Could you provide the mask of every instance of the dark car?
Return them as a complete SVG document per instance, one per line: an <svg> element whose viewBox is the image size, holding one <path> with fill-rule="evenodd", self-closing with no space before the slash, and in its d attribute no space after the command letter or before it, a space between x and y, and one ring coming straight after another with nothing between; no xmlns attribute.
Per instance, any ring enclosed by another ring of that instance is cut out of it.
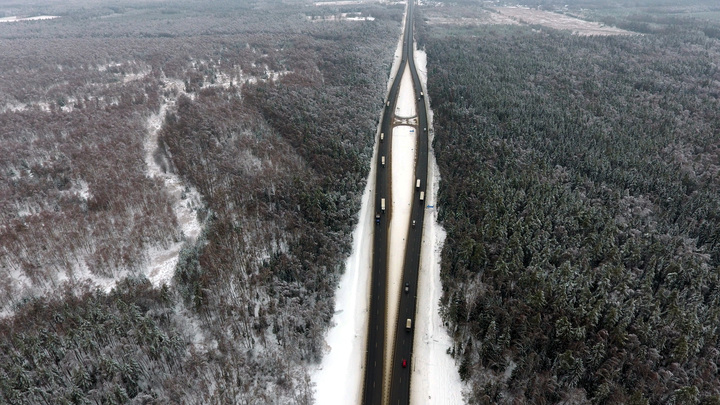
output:
<svg viewBox="0 0 720 405"><path fill-rule="evenodd" d="M404 288L404 290L407 294L409 291L409 282L406 282Z"/></svg>

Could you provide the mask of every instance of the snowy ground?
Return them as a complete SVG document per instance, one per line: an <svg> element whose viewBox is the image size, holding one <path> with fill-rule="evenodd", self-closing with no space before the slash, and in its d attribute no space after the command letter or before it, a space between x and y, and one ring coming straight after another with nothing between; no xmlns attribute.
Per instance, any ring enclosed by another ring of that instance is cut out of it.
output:
<svg viewBox="0 0 720 405"><path fill-rule="evenodd" d="M157 144L158 133L164 120L168 107L167 101L161 107L160 111L149 118L147 123L148 135L145 142L146 162L149 177L161 179L164 183L166 191L173 197L173 208L178 222L187 241L193 244L199 235L202 228L197 218L195 210L202 206L200 195L193 187L185 186L175 174L163 171L153 157ZM179 253L184 241L179 241L167 247L155 246L148 249L148 256L149 260L146 275L153 285L157 287L169 282L173 276Z"/></svg>
<svg viewBox="0 0 720 405"><path fill-rule="evenodd" d="M42 15L40 16L21 18L14 16L0 18L0 23L5 22L31 21L46 20L59 18L59 16Z"/></svg>
<svg viewBox="0 0 720 405"><path fill-rule="evenodd" d="M467 387L461 382L454 359L446 351L453 345L452 340L442 323L439 313L439 303L442 293L442 286L440 280L440 255L445 237L445 231L437 221L437 214L434 207L440 178L439 171L432 147L429 151L429 160L428 183L432 186L427 188L426 203L433 208L427 208L425 216L418 288L418 306L416 311L415 326L411 380L411 392L410 401L411 405L430 404L465 404L462 394ZM425 52L416 50L415 55L416 65L424 90L427 82L426 57ZM432 145L432 120L433 112L429 110L430 139L428 144Z"/></svg>
<svg viewBox="0 0 720 405"><path fill-rule="evenodd" d="M414 90L409 65L406 65L401 81L395 113L397 118L410 118L416 116L416 107L414 97Z"/></svg>
<svg viewBox="0 0 720 405"><path fill-rule="evenodd" d="M373 21L376 19L371 16L364 16L359 12L355 12L353 13L342 13L335 15L315 15L307 16L307 19L313 22L340 21Z"/></svg>

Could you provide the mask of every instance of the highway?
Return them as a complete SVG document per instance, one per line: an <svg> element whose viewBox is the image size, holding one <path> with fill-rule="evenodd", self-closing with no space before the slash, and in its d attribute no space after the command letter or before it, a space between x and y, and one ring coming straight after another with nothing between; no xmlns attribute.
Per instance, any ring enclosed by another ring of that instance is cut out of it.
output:
<svg viewBox="0 0 720 405"><path fill-rule="evenodd" d="M391 381L389 389L389 404L409 404L410 378L414 327L406 331L406 319L415 319L418 274L424 217L424 201L420 201L420 193L425 193L427 182L428 150L427 113L420 80L414 63L413 26L413 11L414 5L411 1L408 6L403 42L402 59L388 95L381 122L381 132L378 154L375 194L375 212L380 215L374 233L371 284L371 294L364 382L363 389L363 404L383 404L384 380L383 371L385 356L384 344L386 332L388 232L392 194L390 188L392 121L402 76L408 63L412 75L418 118L418 139L415 178L421 180L421 187L415 188L410 220L416 220L416 226L409 228L403 268L402 284L409 283L409 290L400 295L395 337ZM408 368L403 368L401 364L404 358L408 363ZM380 208L385 198L385 212ZM381 164L384 155L386 165Z"/></svg>
<svg viewBox="0 0 720 405"><path fill-rule="evenodd" d="M375 213L380 215L379 220L375 225L373 248L371 283L371 294L369 314L364 383L363 390L363 404L381 404L383 392L383 374L385 350L387 278L387 257L389 210L392 202L390 190L390 162L392 138L392 123L393 113L397 100L402 75L406 62L403 58L388 95L381 122L381 132L378 150L378 157L375 184ZM382 199L385 199L386 211L381 211ZM381 160L384 155L386 159L386 166L382 165Z"/></svg>
<svg viewBox="0 0 720 405"><path fill-rule="evenodd" d="M407 281L410 291L401 293L399 306L394 347L391 384L389 398L389 405L409 404L410 394L410 375L413 365L411 361L412 357L416 307L417 303L417 288L425 208L426 201L420 201L420 193L426 194L427 184L428 158L428 123L425 99L420 80L414 61L412 35L410 35L406 47L408 51L408 63L415 91L416 109L418 117L417 157L415 171L415 178L420 180L420 187L415 189L411 214L411 221L416 220L416 226L409 228L403 268L403 286ZM409 331L405 329L407 319L412 319L412 326ZM407 368L402 368L402 362L404 358L407 362ZM412 3L408 15L412 22Z"/></svg>

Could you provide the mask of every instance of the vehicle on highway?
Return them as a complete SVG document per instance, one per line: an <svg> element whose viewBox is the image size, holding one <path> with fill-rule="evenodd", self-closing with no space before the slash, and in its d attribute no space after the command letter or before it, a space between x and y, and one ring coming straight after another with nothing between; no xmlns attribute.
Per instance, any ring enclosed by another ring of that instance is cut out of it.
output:
<svg viewBox="0 0 720 405"><path fill-rule="evenodd" d="M381 159L381 163L382 167L385 167L386 161L386 160L385 156L382 156Z"/></svg>
<svg viewBox="0 0 720 405"><path fill-rule="evenodd" d="M380 222L381 215L378 213L377 215L376 213L375 220L376 224L379 224Z"/></svg>
<svg viewBox="0 0 720 405"><path fill-rule="evenodd" d="M416 220L412 220L412 227L414 228L416 224Z"/></svg>
<svg viewBox="0 0 720 405"><path fill-rule="evenodd" d="M381 198L381 208L382 212L385 212L385 198Z"/></svg>
<svg viewBox="0 0 720 405"><path fill-rule="evenodd" d="M421 181L420 179L416 179L416 189L420 189Z"/></svg>
<svg viewBox="0 0 720 405"><path fill-rule="evenodd" d="M383 142L384 140L384 134L385 133L381 132L380 137L380 141Z"/></svg>
<svg viewBox="0 0 720 405"><path fill-rule="evenodd" d="M422 202L424 199L425 192L423 191L421 191L420 194L420 201Z"/></svg>
<svg viewBox="0 0 720 405"><path fill-rule="evenodd" d="M412 321L409 317L406 321L406 330L409 331L411 330L412 322Z"/></svg>
<svg viewBox="0 0 720 405"><path fill-rule="evenodd" d="M402 359L402 367L405 368L407 367L407 361L406 359Z"/></svg>
<svg viewBox="0 0 720 405"><path fill-rule="evenodd" d="M407 294L409 291L409 282L406 282L404 286L404 290Z"/></svg>

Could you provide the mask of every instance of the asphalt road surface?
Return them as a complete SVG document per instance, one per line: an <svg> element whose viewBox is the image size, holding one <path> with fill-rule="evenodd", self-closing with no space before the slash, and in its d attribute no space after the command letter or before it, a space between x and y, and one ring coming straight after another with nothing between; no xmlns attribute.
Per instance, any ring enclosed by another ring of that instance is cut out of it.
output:
<svg viewBox="0 0 720 405"><path fill-rule="evenodd" d="M407 61L403 60L391 87L381 121L381 140L379 144L376 176L375 201L375 214L380 215L379 222L375 223L373 250L371 282L371 294L367 341L366 362L363 391L363 404L382 404L384 373L383 375L385 349L387 265L388 227L391 202L391 195L389 187L392 126L393 113L397 100L402 75ZM382 212L381 201L384 197L386 210ZM385 166L380 162L385 155Z"/></svg>
<svg viewBox="0 0 720 405"><path fill-rule="evenodd" d="M401 293L396 327L389 404L409 404L410 394L410 374L413 366L411 362L412 356L417 298L417 286L426 200L420 200L420 193L426 194L427 184L428 156L428 121L424 95L414 61L412 37L412 19L409 24L410 30L407 59L415 91L416 109L418 116L418 138L417 157L415 171L415 178L420 180L420 188L415 188L410 222L415 221L415 227L411 225L408 234L403 271L402 285L408 282L409 288ZM411 4L408 15L412 18L413 4ZM406 328L408 319L411 319L411 329ZM405 359L407 367L401 366Z"/></svg>
<svg viewBox="0 0 720 405"><path fill-rule="evenodd" d="M418 142L416 172L415 178L421 180L421 186L415 189L410 224L415 219L415 226L410 225L405 253L402 285L409 284L408 291L401 293L396 327L389 404L409 404L410 377L415 313L416 307L416 296L425 202L420 200L420 192L425 193L427 182L428 150L428 123L424 97L421 94L422 89L413 56L413 5L412 1L409 5L403 43L402 60L388 96L381 123L381 139L378 151L375 200L376 214L380 214L379 221L375 225L371 282L371 295L365 372L363 392L363 404L382 404L383 386L384 348L386 321L388 224L391 204L391 192L389 186L392 126L393 113L397 100L400 83L405 67L409 63L414 88L418 118ZM409 330L405 329L408 318L413 324ZM385 212L381 210L381 201L385 199ZM385 166L380 162L385 155ZM408 367L402 367L403 358Z"/></svg>

